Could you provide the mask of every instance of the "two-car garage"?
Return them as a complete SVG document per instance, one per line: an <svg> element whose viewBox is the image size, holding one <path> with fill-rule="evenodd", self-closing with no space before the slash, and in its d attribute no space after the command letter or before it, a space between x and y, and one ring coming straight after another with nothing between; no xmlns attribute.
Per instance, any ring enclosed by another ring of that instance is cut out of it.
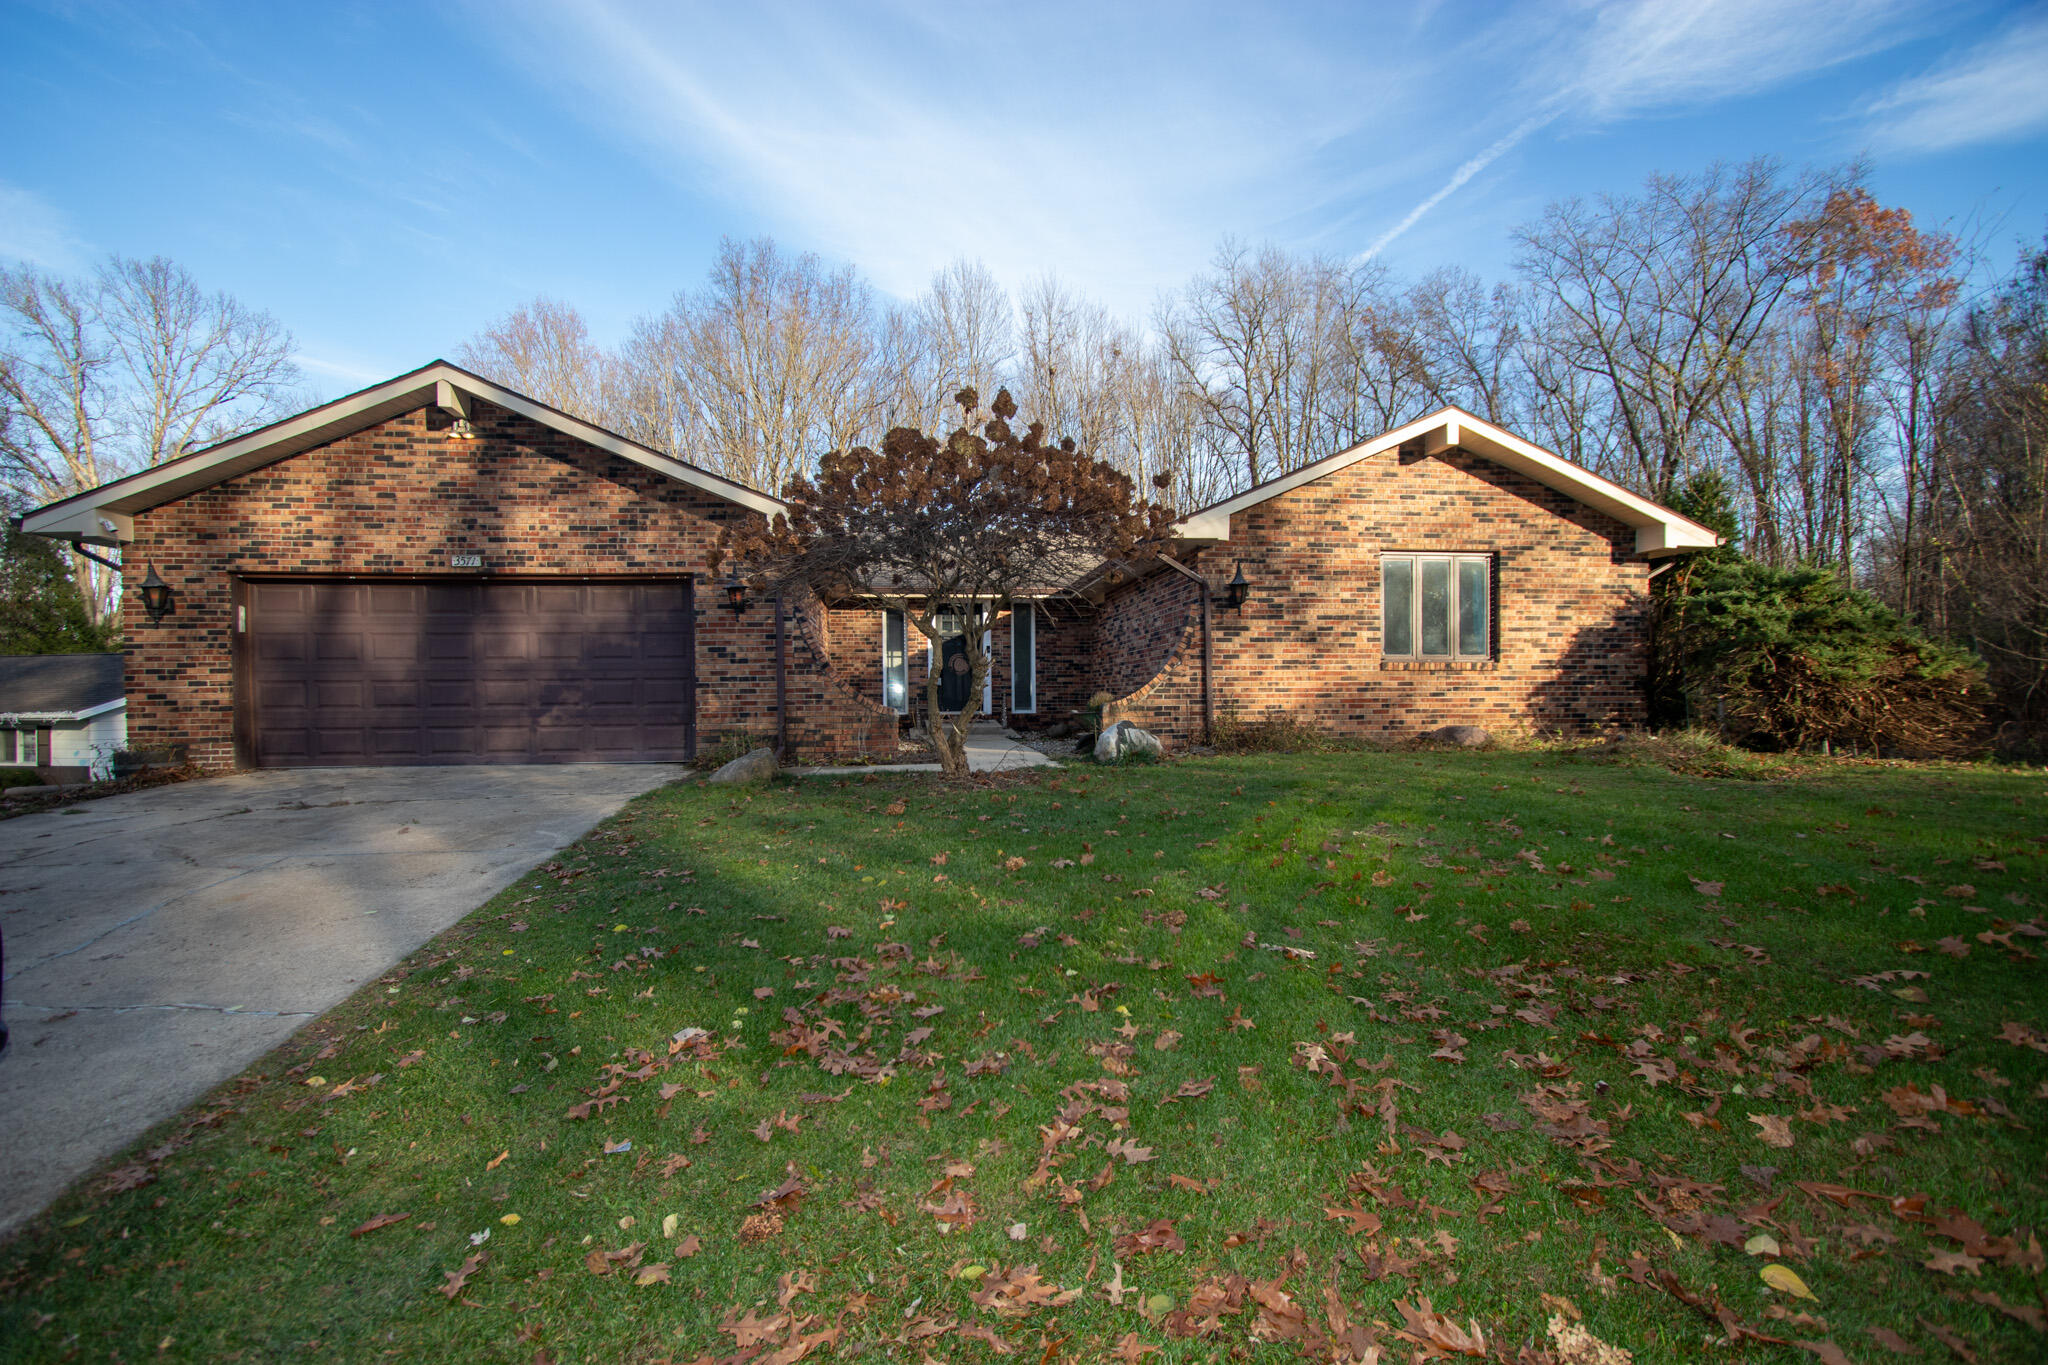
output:
<svg viewBox="0 0 2048 1365"><path fill-rule="evenodd" d="M547 762L680 761L694 753L694 618L690 580L501 581L441 577L403 580L249 581L240 585L236 614L237 727L244 760L264 767Z"/></svg>
<svg viewBox="0 0 2048 1365"><path fill-rule="evenodd" d="M688 761L700 733L787 736L790 686L808 688L798 742L828 751L883 743L896 718L826 684L808 645L778 631L775 599L705 601L701 586L719 571L725 538L787 511L781 501L441 362L26 513L24 531L120 552L130 745L206 768Z"/></svg>

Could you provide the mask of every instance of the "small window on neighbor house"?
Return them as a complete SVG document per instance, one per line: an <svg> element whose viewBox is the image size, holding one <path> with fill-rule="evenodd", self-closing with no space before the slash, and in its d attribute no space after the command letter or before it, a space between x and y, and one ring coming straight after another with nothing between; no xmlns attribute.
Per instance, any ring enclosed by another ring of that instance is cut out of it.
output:
<svg viewBox="0 0 2048 1365"><path fill-rule="evenodd" d="M1012 686L1011 711L1015 713L1035 713L1035 604L1027 601L1015 605L1011 615L1011 676Z"/></svg>
<svg viewBox="0 0 2048 1365"><path fill-rule="evenodd" d="M0 730L0 764L18 766L35 766L39 763L38 748L38 733L34 728Z"/></svg>
<svg viewBox="0 0 2048 1365"><path fill-rule="evenodd" d="M882 680L884 706L900 713L907 709L907 678L906 627L904 613L886 609L883 614Z"/></svg>
<svg viewBox="0 0 2048 1365"><path fill-rule="evenodd" d="M1382 656L1412 659L1484 659L1491 656L1489 555L1419 555L1382 556L1383 616Z"/></svg>

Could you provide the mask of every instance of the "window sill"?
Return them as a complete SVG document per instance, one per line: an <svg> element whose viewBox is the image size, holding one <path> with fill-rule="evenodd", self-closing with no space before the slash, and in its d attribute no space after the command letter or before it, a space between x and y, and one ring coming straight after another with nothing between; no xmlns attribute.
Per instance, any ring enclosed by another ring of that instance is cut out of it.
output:
<svg viewBox="0 0 2048 1365"><path fill-rule="evenodd" d="M1380 671L1436 672L1471 671L1496 671L1499 665L1497 660L1389 659L1384 657L1378 664Z"/></svg>

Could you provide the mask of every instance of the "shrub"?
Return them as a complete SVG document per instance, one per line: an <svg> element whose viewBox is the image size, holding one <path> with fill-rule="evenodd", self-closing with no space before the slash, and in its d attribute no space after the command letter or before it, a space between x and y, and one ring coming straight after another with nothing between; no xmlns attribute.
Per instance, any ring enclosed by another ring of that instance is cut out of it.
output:
<svg viewBox="0 0 2048 1365"><path fill-rule="evenodd" d="M1219 753L1229 755L1260 753L1293 753L1316 752L1330 747L1329 740L1310 724L1291 714L1274 707L1260 720L1246 720L1227 709L1215 717L1210 741Z"/></svg>
<svg viewBox="0 0 2048 1365"><path fill-rule="evenodd" d="M42 781L36 770L25 768L0 769L0 791L10 790L16 787L42 785Z"/></svg>
<svg viewBox="0 0 2048 1365"><path fill-rule="evenodd" d="M1817 568L1779 569L1736 558L1707 567L1691 580L1684 595L1667 605L1662 649L1680 681L1693 718L1748 746L1769 749L1811 749L1827 743L1913 756L1954 757L1982 751L1985 741L1986 694L1981 667L1968 651L1924 638L1869 594L1847 588L1831 571Z"/></svg>

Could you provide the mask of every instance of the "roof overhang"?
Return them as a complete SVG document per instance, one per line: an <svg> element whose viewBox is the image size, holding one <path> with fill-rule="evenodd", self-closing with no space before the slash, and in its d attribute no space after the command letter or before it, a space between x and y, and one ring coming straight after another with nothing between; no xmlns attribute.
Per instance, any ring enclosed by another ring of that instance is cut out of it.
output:
<svg viewBox="0 0 2048 1365"><path fill-rule="evenodd" d="M125 710L126 698L117 698L110 701L75 710L31 710L8 712L0 712L0 721L12 725L24 722L49 723L82 721L118 710Z"/></svg>
<svg viewBox="0 0 2048 1365"><path fill-rule="evenodd" d="M436 406L467 420L471 397L488 402L663 475L770 517L787 510L784 501L704 470L517 393L439 359L422 368L246 434L31 511L20 520L23 531L57 539L112 546L134 539L133 516L425 406Z"/></svg>
<svg viewBox="0 0 2048 1365"><path fill-rule="evenodd" d="M1176 526L1177 535L1189 541L1215 543L1230 539L1229 517L1373 456L1411 452L1430 457L1455 448L1478 454L1617 519L1635 530L1635 553L1655 558L1715 547L1722 539L1708 528L1456 407L1448 407L1189 515Z"/></svg>

